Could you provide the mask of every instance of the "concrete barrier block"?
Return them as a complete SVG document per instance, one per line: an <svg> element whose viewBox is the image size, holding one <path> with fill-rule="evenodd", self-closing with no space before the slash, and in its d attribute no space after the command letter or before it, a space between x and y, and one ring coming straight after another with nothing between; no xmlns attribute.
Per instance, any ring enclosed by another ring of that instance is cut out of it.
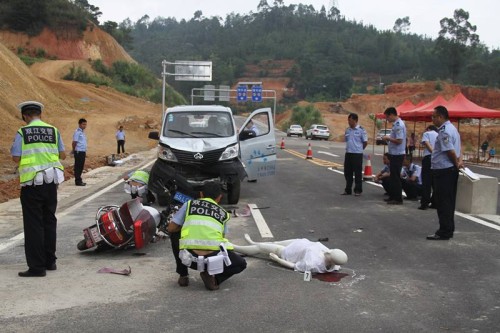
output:
<svg viewBox="0 0 500 333"><path fill-rule="evenodd" d="M497 210L498 186L498 179L494 177L479 175L480 179L476 181L472 181L464 175L460 174L458 179L456 205L456 210L468 214L496 214Z"/></svg>

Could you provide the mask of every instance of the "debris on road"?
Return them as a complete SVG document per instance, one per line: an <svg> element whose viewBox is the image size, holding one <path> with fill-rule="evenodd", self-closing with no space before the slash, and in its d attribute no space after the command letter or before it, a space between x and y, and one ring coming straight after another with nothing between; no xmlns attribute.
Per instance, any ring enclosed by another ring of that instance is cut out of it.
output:
<svg viewBox="0 0 500 333"><path fill-rule="evenodd" d="M129 276L131 273L131 269L129 265L128 268L129 269L124 269L120 270L112 268L107 267L101 268L101 269L96 272L98 273L108 273L122 275Z"/></svg>

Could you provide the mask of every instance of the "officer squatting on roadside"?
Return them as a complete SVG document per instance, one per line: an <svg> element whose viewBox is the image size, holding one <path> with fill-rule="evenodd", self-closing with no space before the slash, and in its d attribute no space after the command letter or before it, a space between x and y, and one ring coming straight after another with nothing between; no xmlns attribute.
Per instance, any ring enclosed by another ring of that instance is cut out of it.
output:
<svg viewBox="0 0 500 333"><path fill-rule="evenodd" d="M200 276L207 290L217 290L222 282L234 275L243 271L247 265L245 259L233 251L233 245L224 237L227 233L227 223L232 215L217 204L222 196L219 184L212 183L205 186L204 197L186 202L173 217L167 228L171 236L172 249L176 262L176 271L179 275L178 284L182 287L189 286L188 267L200 272Z"/></svg>

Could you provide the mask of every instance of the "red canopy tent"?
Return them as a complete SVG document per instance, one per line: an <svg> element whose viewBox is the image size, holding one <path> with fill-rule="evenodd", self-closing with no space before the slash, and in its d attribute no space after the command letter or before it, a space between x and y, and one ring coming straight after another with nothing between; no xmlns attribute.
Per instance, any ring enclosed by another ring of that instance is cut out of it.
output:
<svg viewBox="0 0 500 333"><path fill-rule="evenodd" d="M407 99L403 103L396 107L396 108L398 112L399 113L410 110L414 109L416 107L412 102Z"/></svg>
<svg viewBox="0 0 500 333"><path fill-rule="evenodd" d="M406 99L403 103L396 107L396 109L399 115L402 111L403 112L414 109L416 106L410 100ZM379 113L375 115L376 120L377 119L385 119L385 117L384 113Z"/></svg>
<svg viewBox="0 0 500 333"><path fill-rule="evenodd" d="M459 93L449 101L446 101L443 97L439 96L434 100L418 108L401 113L400 117L404 120L423 121L432 121L431 116L436 106L441 105L445 106L448 109L450 120L457 121L460 119L469 118L475 119L492 118L500 118L500 110L495 110L482 107L467 99L462 93Z"/></svg>
<svg viewBox="0 0 500 333"><path fill-rule="evenodd" d="M471 119L479 119L478 148L477 159L479 162L480 132L481 134L481 119L486 118L500 118L500 110L495 110L482 107L467 99L462 93L459 93L448 102L439 96L431 102L423 106L410 111L401 113L400 117L405 120L422 121L430 122L432 120L431 116L436 106L441 105L445 106L448 110L450 121L458 121L458 127L460 124L460 119L468 118Z"/></svg>
<svg viewBox="0 0 500 333"><path fill-rule="evenodd" d="M415 105L415 109L416 108L420 107L426 104L424 101L421 101Z"/></svg>
<svg viewBox="0 0 500 333"><path fill-rule="evenodd" d="M435 107L439 105L444 105L448 102L439 94L435 99L419 107L414 108L414 109L403 112L400 115L401 119L405 120L418 121L431 121L431 116L433 112Z"/></svg>
<svg viewBox="0 0 500 333"><path fill-rule="evenodd" d="M448 110L450 118L454 119L471 118L475 119L492 118L500 118L500 110L489 109L480 106L467 99L462 93L458 93L454 98L444 105Z"/></svg>

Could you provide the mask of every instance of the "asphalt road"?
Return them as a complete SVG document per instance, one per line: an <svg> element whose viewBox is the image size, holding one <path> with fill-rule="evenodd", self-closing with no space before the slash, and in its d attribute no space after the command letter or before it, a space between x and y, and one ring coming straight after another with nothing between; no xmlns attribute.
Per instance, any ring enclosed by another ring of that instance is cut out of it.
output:
<svg viewBox="0 0 500 333"><path fill-rule="evenodd" d="M265 220L274 238L264 238L252 217L232 218L228 237L236 244L244 244L243 233L249 233L254 240L280 240L292 238L326 239L325 246L343 249L350 259L342 269L339 281L324 282L315 278L305 283L302 274L277 266L265 258L247 258L248 266L244 272L228 280L215 292L206 291L197 273L191 271L191 285L185 289L177 286L174 262L168 240L149 245L141 251L133 249L100 253L78 251L75 246L82 237L82 229L93 222L97 207L108 204L119 204L128 199L118 178L127 168L138 167L132 163L87 175L89 187L83 189L67 184L60 194L62 198L58 212L58 269L39 279L18 279L17 272L25 269L23 242L15 238L22 229L18 220L0 224L0 278L1 282L0 326L2 332L177 332L375 332L500 332L500 262L499 231L457 215L455 238L445 242L427 241L424 237L437 229L436 210L418 211L416 202L405 202L403 206L388 207L383 201L382 188L365 183L362 197L340 196L346 182L336 166L343 162L343 145L336 143L285 137L287 149L278 151L277 176L254 183L243 182L240 203L234 209L241 211L249 204L254 204ZM129 266L133 273L129 276L96 273L102 266L123 269ZM14 201L8 206L1 206L3 220L16 214ZM304 159L308 142L313 146L314 160ZM373 159L374 173L380 166L377 157Z"/></svg>

